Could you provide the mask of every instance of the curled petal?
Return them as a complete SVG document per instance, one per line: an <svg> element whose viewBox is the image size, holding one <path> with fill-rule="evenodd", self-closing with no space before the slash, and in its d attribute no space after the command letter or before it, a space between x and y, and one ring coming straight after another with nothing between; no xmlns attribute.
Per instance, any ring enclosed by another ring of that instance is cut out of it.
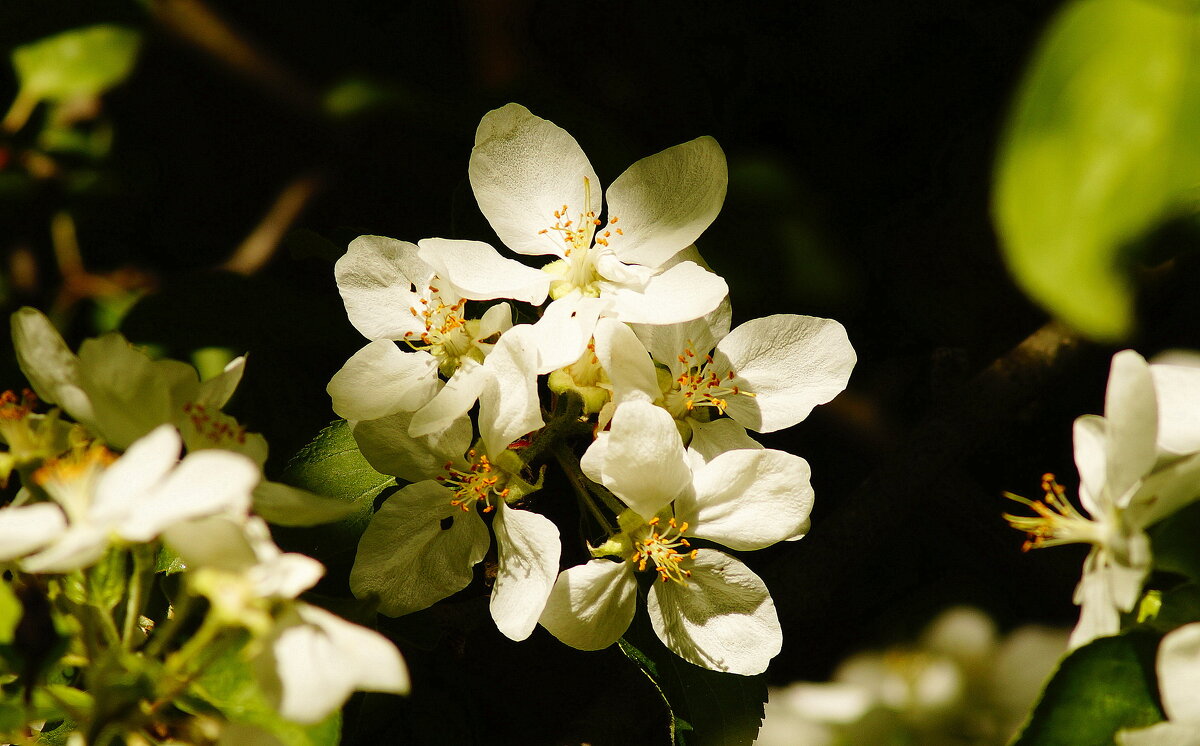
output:
<svg viewBox="0 0 1200 746"><path fill-rule="evenodd" d="M419 241L420 256L436 270L438 277L447 282L463 298L473 300L488 300L498 298L510 298L538 306L545 301L552 278L550 274L501 256L493 247L484 242L433 238Z"/></svg>
<svg viewBox="0 0 1200 746"><path fill-rule="evenodd" d="M332 400L332 407L339 416L351 421L376 419L401 411L412 411L420 408L434 396L438 381L436 359L426 351L407 352L398 348L392 341L384 339L371 342L354 354L329 382L327 392Z"/></svg>
<svg viewBox="0 0 1200 746"><path fill-rule="evenodd" d="M559 531L552 521L533 512L511 508L500 500L493 525L497 539L499 567L490 602L491 614L501 632L511 639L519 641L527 638L536 626L557 577L561 549Z"/></svg>
<svg viewBox="0 0 1200 746"><path fill-rule="evenodd" d="M629 626L635 612L637 586L630 563L596 559L560 573L538 622L563 643L581 650L597 650L605 648L617 641Z"/></svg>
<svg viewBox="0 0 1200 746"><path fill-rule="evenodd" d="M728 286L723 278L688 261L676 265L650 278L643 287L619 286L606 287L601 296L612 303L612 315L629 324L674 324L698 318L716 310L728 293Z"/></svg>

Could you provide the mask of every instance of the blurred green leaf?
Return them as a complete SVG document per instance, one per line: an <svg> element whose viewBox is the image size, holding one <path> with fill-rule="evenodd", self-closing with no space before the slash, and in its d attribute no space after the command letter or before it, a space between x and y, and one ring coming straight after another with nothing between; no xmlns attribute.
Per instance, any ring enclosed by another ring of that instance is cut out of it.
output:
<svg viewBox="0 0 1200 746"><path fill-rule="evenodd" d="M13 636L15 629L21 618L23 611L21 603L7 582L0 582L0 644L8 644L13 642Z"/></svg>
<svg viewBox="0 0 1200 746"><path fill-rule="evenodd" d="M684 661L665 647L654 634L644 611L640 608L632 624L618 644L622 652L641 668L658 689L668 707L672 742L678 746L748 746L753 743L761 726L767 694L766 675L744 676L708 670Z"/></svg>
<svg viewBox="0 0 1200 746"><path fill-rule="evenodd" d="M993 208L1007 262L1019 283L1040 304L1093 339L1114 340L1129 334L1133 318L1131 285L1125 273L1129 246L1186 202L1200 172L1200 81L1196 67L1197 18L1178 5L1150 0L1075 0L1060 13L1043 39L1019 89L997 165Z"/></svg>
<svg viewBox="0 0 1200 746"><path fill-rule="evenodd" d="M1155 569L1182 575L1200 583L1200 555L1196 548L1196 537L1200 535L1200 503L1194 503L1179 510L1151 527L1148 532L1153 550L1153 560Z"/></svg>
<svg viewBox="0 0 1200 746"><path fill-rule="evenodd" d="M1158 636L1149 630L1134 629L1119 636L1099 639L1071 653L1061 664L1047 686L1020 736L1013 742L1013 746L1039 746L1047 743L1062 746L1108 746L1114 742L1114 734L1120 729L1146 726L1162 720L1163 716L1157 702L1154 667Z"/></svg>
<svg viewBox="0 0 1200 746"><path fill-rule="evenodd" d="M21 88L21 95L37 99L61 100L83 96L95 96L120 83L129 75L135 62L141 39L139 31L121 26L102 24L68 31L13 49L12 60Z"/></svg>
<svg viewBox="0 0 1200 746"><path fill-rule="evenodd" d="M336 711L321 722L307 727L284 719L270 706L255 680L250 666L243 658L244 646L230 646L206 667L189 691L217 710L234 723L250 726L266 731L287 746L333 746L339 742L341 726L341 711ZM194 710L183 703L184 710Z"/></svg>

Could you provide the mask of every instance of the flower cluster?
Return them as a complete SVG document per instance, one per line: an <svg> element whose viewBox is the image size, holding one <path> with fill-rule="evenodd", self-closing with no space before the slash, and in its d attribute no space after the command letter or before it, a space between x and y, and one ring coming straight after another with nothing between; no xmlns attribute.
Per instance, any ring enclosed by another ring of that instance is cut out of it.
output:
<svg viewBox="0 0 1200 746"><path fill-rule="evenodd" d="M502 633L516 641L528 637L539 624L568 645L591 651L614 644L629 627L641 595L657 636L676 654L702 667L748 675L763 671L782 643L778 617L766 585L741 561L715 547L750 551L805 535L813 499L808 463L798 456L762 447L746 431L770 432L793 425L844 389L856 359L843 327L833 320L786 314L753 320L731 330L727 284L703 262L693 243L720 212L728 183L724 153L710 136L686 142L634 163L604 191L587 157L569 133L513 103L484 115L470 156L469 177L479 207L504 246L522 258L549 257L536 267L478 241L429 238L413 243L371 235L357 238L336 265L336 279L351 322L368 341L328 383L334 410L350 422L359 448L374 468L409 483L384 502L361 538L350 581L353 592L392 616L418 611L471 585L476 564L485 563L492 617ZM576 541L537 508L568 496L573 490L588 530ZM562 469L561 479L546 476L551 460ZM570 564L581 549L590 562Z"/></svg>
<svg viewBox="0 0 1200 746"><path fill-rule="evenodd" d="M1200 497L1200 428L1194 415L1200 405L1200 367L1192 360L1149 363L1137 353L1128 349L1113 356L1103 416L1083 415L1074 423L1074 452L1080 479L1079 500L1085 512L1076 509L1052 474L1043 476L1044 499L1038 502L1008 495L1032 508L1036 516L1005 516L1011 524L1029 535L1025 548L1081 543L1092 545L1073 599L1081 608L1080 617L1069 642L1074 649L1096 638L1115 634L1121 630L1121 614L1134 610L1153 562L1146 529Z"/></svg>
<svg viewBox="0 0 1200 746"><path fill-rule="evenodd" d="M204 697L191 688L222 655L248 662L262 691L283 718L298 723L315 723L329 716L356 689L401 693L408 690L408 674L398 649L384 637L297 598L325 573L321 563L304 555L284 552L273 542L264 518L293 525L319 524L346 515L343 503L263 479L268 444L220 410L237 387L245 361L237 357L218 375L202 382L193 367L172 360L154 360L116 333L85 341L75 355L43 314L25 307L12 318L14 346L33 391L0 395L0 438L9 448L0 461L5 479L19 474L22 488L0 511L0 559L12 583L1 588L6 598L43 596L54 605L55 625L76 630L62 663L101 704L74 706L66 714L91 740L102 732L146 742L135 733L168 731L187 720L169 716L182 698ZM152 585L181 570L183 583L168 591L168 606L154 611ZM112 686L120 678L153 681L145 688ZM40 403L59 405L43 415L34 411ZM207 600L203 613L194 601Z"/></svg>

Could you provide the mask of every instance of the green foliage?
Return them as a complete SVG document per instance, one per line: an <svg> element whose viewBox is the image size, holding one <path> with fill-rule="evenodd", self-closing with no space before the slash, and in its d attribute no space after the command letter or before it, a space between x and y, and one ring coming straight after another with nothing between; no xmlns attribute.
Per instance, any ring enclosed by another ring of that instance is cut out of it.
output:
<svg viewBox="0 0 1200 746"><path fill-rule="evenodd" d="M21 95L39 100L59 101L76 97L98 95L123 81L133 69L142 36L136 30L114 25L103 24L68 31L16 48L11 55L21 88Z"/></svg>
<svg viewBox="0 0 1200 746"><path fill-rule="evenodd" d="M1200 503L1193 503L1166 518L1155 525L1148 532L1151 540L1154 565L1156 569L1184 576L1194 581L1200 581L1200 554L1196 550L1196 536L1200 535Z"/></svg>
<svg viewBox="0 0 1200 746"><path fill-rule="evenodd" d="M1143 629L1133 629L1119 636L1099 639L1071 653L1061 664L1048 684L1023 731L1014 742L1014 746L1040 746L1046 744L1061 746L1106 746L1113 743L1115 733L1121 729L1147 726L1164 719L1156 698L1154 660L1158 637L1153 632Z"/></svg>
<svg viewBox="0 0 1200 746"><path fill-rule="evenodd" d="M358 539L371 520L375 498L384 490L396 484L395 478L375 471L361 454L346 421L337 421L322 430L312 442L299 451L289 463L283 475L284 482L320 495L354 505L354 512L336 523L307 529L290 528L277 531L277 541L295 551L303 551L323 561L331 575L348 570L357 548Z"/></svg>
<svg viewBox="0 0 1200 746"><path fill-rule="evenodd" d="M1133 319L1131 286L1124 272L1129 246L1185 203L1200 171L1200 88L1197 81L1195 16L1176 4L1146 0L1075 0L1058 16L1043 40L1019 90L998 160L993 208L1007 261L1018 282L1039 303L1092 338L1111 341L1128 335Z"/></svg>
<svg viewBox="0 0 1200 746"><path fill-rule="evenodd" d="M204 672L191 687L191 691L234 723L252 727L269 733L286 746L331 746L339 742L341 723L340 709L319 723L307 727L283 719L267 702L254 677L251 668L243 659L243 647L238 645L228 647L205 667Z"/></svg>
<svg viewBox="0 0 1200 746"><path fill-rule="evenodd" d="M16 627L20 621L22 614L22 607L19 600L7 582L0 582L0 644L11 644Z"/></svg>
<svg viewBox="0 0 1200 746"><path fill-rule="evenodd" d="M632 625L618 644L622 652L634 662L650 679L661 694L669 712L672 743L678 746L748 746L753 743L761 726L767 694L766 675L744 676L713 671L690 664L665 648L651 630L644 611L639 610Z"/></svg>

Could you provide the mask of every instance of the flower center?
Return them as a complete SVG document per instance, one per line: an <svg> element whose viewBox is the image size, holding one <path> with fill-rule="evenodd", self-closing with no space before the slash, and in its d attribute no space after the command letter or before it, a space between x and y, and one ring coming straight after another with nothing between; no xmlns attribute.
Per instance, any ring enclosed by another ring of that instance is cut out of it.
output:
<svg viewBox="0 0 1200 746"><path fill-rule="evenodd" d="M554 224L539 231L539 235L546 235L554 241L554 252L564 258L547 264L543 269L558 278L551 283L550 294L551 299L558 299L577 289L587 297L599 297L598 283L601 279L595 268L592 248L607 247L613 233L620 235L624 232L615 225L620 218L610 217L607 225L597 217L597 212L591 206L590 180L584 177L584 207L575 218L570 218L570 207L565 204L560 209L553 212ZM557 234L557 240L550 234Z"/></svg>
<svg viewBox="0 0 1200 746"><path fill-rule="evenodd" d="M235 419L218 411L214 413L210 413L205 405L191 402L184 404L183 410L189 419L196 434L214 448L228 448L234 445L240 446L245 445L247 432L245 427L238 424Z"/></svg>
<svg viewBox="0 0 1200 746"><path fill-rule="evenodd" d="M685 559L695 559L698 550L687 550L690 544L683 534L688 529L688 523L677 524L674 518L669 519L665 527L660 528L661 520L658 516L648 521L649 533L645 538L635 541L634 546L635 552L630 559L638 564L638 571L645 571L651 561L663 582L672 581L683 584L692 572L680 566Z"/></svg>
<svg viewBox="0 0 1200 746"><path fill-rule="evenodd" d="M1038 515L1034 516L1018 516L1007 514L1003 516L1012 527L1029 534L1022 547L1023 552L1032 549L1073 543L1105 544L1105 533L1097 522L1078 511L1065 497L1065 490L1056 480L1054 474L1048 473L1042 476L1043 500L1035 501L1010 493L1005 493L1006 497L1030 507Z"/></svg>
<svg viewBox="0 0 1200 746"><path fill-rule="evenodd" d="M460 358L471 352L473 342L470 327L470 320L465 317L463 311L466 301L461 299L449 305L441 298L439 288L430 285L428 297L419 298L419 306L410 306L410 312L424 323L425 331L418 334L410 331L405 333L403 341L414 349L427 348L439 363L439 368L449 376L458 366Z"/></svg>
<svg viewBox="0 0 1200 746"><path fill-rule="evenodd" d="M467 453L470 464L466 472L456 469L451 461L443 465L446 472L435 479L455 492L450 504L458 507L464 512L468 511L478 502L483 502L483 512L490 512L495 507L491 504L490 497L493 493L503 500L511 492L505 484L507 480L504 474L491 463L487 455L480 455L473 449Z"/></svg>
<svg viewBox="0 0 1200 746"><path fill-rule="evenodd" d="M94 442L89 445L76 448L61 457L48 459L33 474L33 480L47 492L62 508L72 522L82 520L90 507L96 481L108 466L116 460L116 455L100 444Z"/></svg>
<svg viewBox="0 0 1200 746"><path fill-rule="evenodd" d="M731 369L723 377L709 369L715 363L711 355L706 355L703 360L695 353L690 342L677 359L683 366L683 372L670 383L670 390L665 392L666 407L676 419L690 415L697 407L710 407L724 415L728 402L728 397L740 395L754 397L756 393L743 390L738 385L728 385L737 375Z"/></svg>

